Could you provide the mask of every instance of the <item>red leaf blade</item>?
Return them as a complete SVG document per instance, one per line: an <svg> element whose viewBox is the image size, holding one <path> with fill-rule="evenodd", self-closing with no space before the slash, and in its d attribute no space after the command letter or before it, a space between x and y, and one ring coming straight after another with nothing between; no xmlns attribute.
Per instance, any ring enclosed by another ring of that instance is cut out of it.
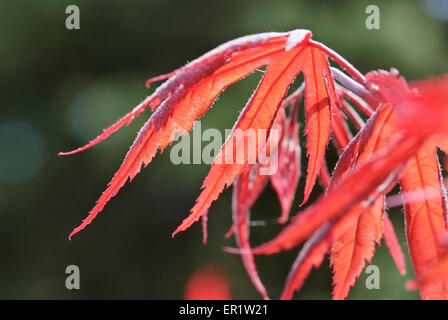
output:
<svg viewBox="0 0 448 320"><path fill-rule="evenodd" d="M393 225L387 213L385 212L383 222L383 229L385 242L396 265L399 271L402 275L406 274L405 258L399 242L395 233Z"/></svg>
<svg viewBox="0 0 448 320"><path fill-rule="evenodd" d="M250 162L254 163L259 152L266 142L266 138L259 133L263 131L268 133L275 117L281 105L282 100L290 84L302 67L304 49L302 45L295 49L281 53L272 58L261 81L259 86L244 109L231 134L219 153L209 172L202 186L203 189L189 215L174 232L172 236L187 229L203 215L225 187L231 185L235 178L243 169L244 165ZM255 146L255 152L249 152L245 146ZM245 134L250 131L255 132L255 135Z"/></svg>
<svg viewBox="0 0 448 320"><path fill-rule="evenodd" d="M303 200L301 206L308 200L320 170L325 155L325 151L329 140L330 134L331 113L330 102L336 101L337 99L333 86L334 82L330 72L327 59L324 53L315 48L311 47L307 49L307 61L311 62L304 65L303 71L305 79L305 103L306 123L305 130L307 137L307 147L308 165L304 196Z"/></svg>
<svg viewBox="0 0 448 320"><path fill-rule="evenodd" d="M419 151L416 156L412 158L404 170L400 182L402 189L405 204L406 218L406 232L412 261L417 277L424 275L428 267L440 260L445 252L443 245L440 241L447 231L446 218L446 202L445 195L441 194L437 197L428 196L422 198L428 198L420 201L414 201L406 198L408 193L417 191L423 193L423 195L432 189L442 190L439 166L436 154L435 146L431 143L426 143ZM448 299L448 276L446 278L431 286L425 286L421 287L420 294L423 299Z"/></svg>
<svg viewBox="0 0 448 320"><path fill-rule="evenodd" d="M143 101L129 113L112 125L102 131L103 133L85 145L70 152L61 152L57 155L65 156L81 152L93 146L106 139L124 125L128 125L148 107L153 111L164 101L175 93L181 85L184 89L184 92L194 88L203 78L213 86L213 81L217 81L214 90L219 90L219 92L210 93L210 95L218 96L226 87L246 76L259 67L267 63L269 56L283 50L287 38L287 34L277 33L267 33L263 34L253 35L236 39L222 45L207 53L183 67L165 75L152 78L147 81L147 87L150 83L170 78L163 84L150 96ZM209 92L205 89L204 93L208 96ZM226 77L222 77L224 72Z"/></svg>
<svg viewBox="0 0 448 320"><path fill-rule="evenodd" d="M301 170L300 163L301 154L298 133L297 111L299 105L297 101L293 106L289 117L285 122L285 127L280 144L277 157L274 161L278 159L277 170L270 178L272 185L278 196L281 205L282 211L281 215L278 220L279 223L284 223L288 220L289 214L300 177Z"/></svg>

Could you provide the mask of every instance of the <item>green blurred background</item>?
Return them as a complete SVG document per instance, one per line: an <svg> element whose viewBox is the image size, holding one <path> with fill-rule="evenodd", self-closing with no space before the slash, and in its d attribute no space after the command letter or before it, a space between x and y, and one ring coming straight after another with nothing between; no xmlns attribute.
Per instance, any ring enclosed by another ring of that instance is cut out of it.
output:
<svg viewBox="0 0 448 320"><path fill-rule="evenodd" d="M157 158L114 198L90 226L71 241L67 239L69 232L85 217L121 162L140 127L149 116L148 112L105 142L84 153L65 158L57 157L57 152L70 150L83 144L136 105L153 90L144 88L146 78L173 70L225 41L247 34L269 31L286 31L299 28L311 29L315 37L343 55L364 73L372 69L397 67L407 79L416 79L448 71L448 45L447 2L443 0L351 1L246 0L206 1L164 0L132 1L0 0L0 257L0 298L43 299L117 298L128 299L180 299L189 276L203 264L216 265L230 280L233 298L254 299L260 298L246 275L239 257L222 252L222 246L234 246L234 239L225 239L224 235L231 223L231 189L227 190L211 208L209 216L209 244L202 246L200 223L171 240L171 233L192 208L208 169L207 165L173 165L169 160L169 150ZM404 290L404 282L414 274L408 260L408 276L400 276L383 244L378 250L372 263L379 266L381 273L381 290L366 290L364 272L349 296L354 299L416 299L418 294ZM262 73L256 73L225 92L202 122L202 128L230 128L255 87ZM257 258L260 274L272 298L278 297L289 269L298 252L297 248L283 254ZM254 219L267 219L268 226L252 228L252 243L257 244L272 238L280 229L272 220L280 214L280 208L273 191L268 187L251 212ZM320 269L312 272L302 291L294 297L302 299L330 299L331 272L326 261ZM81 14L81 30L65 29L65 7L70 4L78 4ZM381 30L365 29L365 7L370 4L379 5L381 15ZM81 289L69 291L65 287L65 267L72 264L79 266L81 273ZM390 212L401 242L407 255L401 208ZM293 210L297 212L303 191L302 180ZM321 190L317 187L312 197L317 196Z"/></svg>

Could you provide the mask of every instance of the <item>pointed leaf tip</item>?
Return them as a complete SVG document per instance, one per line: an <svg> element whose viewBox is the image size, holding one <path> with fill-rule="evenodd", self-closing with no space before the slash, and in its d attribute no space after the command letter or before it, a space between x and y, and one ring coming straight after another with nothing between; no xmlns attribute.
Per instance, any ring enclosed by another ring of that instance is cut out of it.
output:
<svg viewBox="0 0 448 320"><path fill-rule="evenodd" d="M304 199L301 204L301 206L307 202L312 191L321 168L330 136L332 102L336 100L333 80L326 55L321 51L311 47L307 49L307 60L312 62L304 65L303 71L305 82L305 132L307 136L307 149L308 163L307 174L304 193Z"/></svg>

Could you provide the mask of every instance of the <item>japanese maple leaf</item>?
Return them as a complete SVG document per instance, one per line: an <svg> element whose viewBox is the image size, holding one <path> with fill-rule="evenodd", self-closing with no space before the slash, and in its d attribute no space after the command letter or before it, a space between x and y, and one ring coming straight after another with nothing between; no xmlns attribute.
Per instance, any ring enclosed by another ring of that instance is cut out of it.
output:
<svg viewBox="0 0 448 320"><path fill-rule="evenodd" d="M278 167L274 174L270 175L270 180L278 196L282 210L281 215L278 219L278 223L284 223L288 220L289 214L294 198L301 173L301 150L299 140L299 127L297 119L297 115L299 104L297 100L293 105L290 116L285 119L283 126L284 128L278 149L278 154L275 161L278 161Z"/></svg>
<svg viewBox="0 0 448 320"><path fill-rule="evenodd" d="M326 46L311 39L311 32L303 29L285 33L267 33L243 37L224 44L177 70L148 80L147 85L162 80L168 80L133 110L86 145L64 155L82 151L105 139L124 125L128 124L148 107L154 112L142 128L122 164L86 219L70 234L69 238L87 226L127 181L133 179L144 166L148 165L159 150L163 151L178 136L191 130L195 121L206 113L223 90L262 66L267 67L257 88L242 111L228 139L223 145L202 185L203 189L189 215L172 234L183 231L202 218L205 242L207 214L212 203L225 188L233 184L233 225L228 235L234 233L239 248L226 250L240 253L245 267L253 284L263 297L267 299L267 292L259 277L253 254L270 254L290 249L306 241L291 269L281 298L288 299L301 288L311 269L319 267L327 253L331 252L330 260L333 267L334 299L344 299L367 262L372 258L376 246L383 237L400 272L405 273L404 257L387 213L387 195L396 184L400 183L402 202L405 208L407 239L416 280L408 285L419 289L423 299L447 299L448 274L442 272L448 258L445 242L447 229L446 193L439 167L437 147L448 153L448 76L409 84L395 69L372 71L363 76L348 62ZM302 206L307 202L318 178L325 191L318 200L293 217L290 223L273 239L254 248L250 246L250 210L269 180L279 196L282 211L278 222L286 223L300 176L300 153L297 114L302 93L304 97L306 147L308 163ZM325 157L327 143L332 140L340 157L331 175ZM305 83L294 93L284 100L289 87L299 73L303 73ZM261 174L267 164L278 159L278 170L268 175ZM243 134L249 130L267 133L256 138ZM329 65L328 58L333 59L348 75ZM358 132L354 137L347 123L351 121ZM281 131L278 141L272 132ZM360 114L369 119L366 123ZM279 157L271 157L274 151ZM285 115L288 105L291 110Z"/></svg>
<svg viewBox="0 0 448 320"><path fill-rule="evenodd" d="M436 263L442 258L446 251L441 241L447 230L447 226L446 217L447 213L445 192L440 192L443 187L441 181L439 164L436 152L436 146L433 142L429 142L413 157L404 170L400 183L402 190L405 204L406 230L407 239L409 244L409 250L415 272L419 276L425 273L429 265ZM420 292L423 299L448 299L448 276L431 286L422 286ZM413 201L407 197L418 197L418 193L422 193L421 201ZM434 190L438 190L439 196L424 195Z"/></svg>
<svg viewBox="0 0 448 320"><path fill-rule="evenodd" d="M382 223L384 208L384 195L380 195L372 205L352 221L353 226L336 240L332 246L331 262L333 267L333 281L334 285L333 296L336 300L347 296L349 288L354 282L359 275L363 268L366 260L370 261L373 256L375 247L375 242L379 243L382 235ZM393 115L392 105L384 105L378 112L375 123L371 132L360 135L360 149L356 161L361 163L372 156L377 151L386 146L395 130L390 119ZM384 132L386 129L393 132Z"/></svg>
<svg viewBox="0 0 448 320"><path fill-rule="evenodd" d="M266 130L268 134L286 91L299 72L303 72L306 84L305 91L306 131L308 140L307 151L309 160L304 202L308 198L320 170L329 136L331 124L331 109L335 107L336 95L333 79L327 59L327 54L343 67L350 71L361 82L365 81L364 77L345 60L323 45L311 40L311 32L304 30L297 30L287 33L267 33L239 38L220 46L176 71L149 80L149 82L165 79L169 79L131 112L85 146L61 155L72 154L86 149L105 139L123 125L128 124L149 106L153 109L157 109L142 128L122 164L86 219L70 234L70 238L88 225L127 181L133 179L143 166L148 165L159 149L163 151L174 139L177 134L183 134L191 130L194 122L205 114L215 100L224 89L262 66L266 65L266 70L258 87L243 110L230 136L217 156L219 160L233 158L237 155L243 158L242 164L214 162L202 186L203 189L189 215L175 231L173 235L186 229L202 216L206 215L211 204L217 198L224 188L229 186L242 171L246 164L255 162L254 155L250 155L240 147L245 138L235 134L239 130ZM248 142L256 145L256 150L261 150L266 141L266 137Z"/></svg>
<svg viewBox="0 0 448 320"><path fill-rule="evenodd" d="M296 260L289 275L282 298L290 298L295 289L299 289L313 266L318 268L331 245L337 253L333 255L333 265L338 266L335 273L335 298L344 298L364 265L364 260L371 258L374 246L373 241L380 237L381 219L374 223L370 214L373 212L383 213L375 206L383 204L381 199L398 180L400 171L402 179L418 179L418 175L406 171L404 165L414 154L418 154L419 150L437 130L446 131L442 124L445 120L438 120L439 124L434 127L426 126L419 131L409 124L416 122L418 115L435 97L422 89L421 96L408 87L403 78L399 78L394 70L390 73L380 71L367 76L373 85L375 99L381 106L382 101L390 101L394 105L383 105L361 130L344 152L337 165L327 192L319 201L294 218L292 224L284 229L277 237L267 243L253 249L255 254L269 254L294 247L311 236ZM392 234L389 223L387 233L387 242L391 247L392 254L400 270L403 270L402 253L396 249L396 237ZM425 203L438 201L440 210L433 219L441 219L439 233L445 232L443 209L440 200L424 197ZM394 121L399 115L408 121L393 125L390 130L381 127ZM369 139L374 149L366 153L371 155L369 160L360 161L364 150L369 149ZM437 168L426 166L423 171L427 170L429 176L439 175ZM446 112L444 108L436 103L429 106L439 114ZM414 201L407 201L407 207L419 209L422 205ZM379 115L387 110L396 117L385 116L383 121L378 121ZM426 222L419 227L424 229L434 224ZM420 190L423 186L413 181L411 184ZM430 298L444 298L440 290L438 295ZM432 246L438 259L437 248L433 242ZM420 258L428 252L417 253ZM443 191L439 197L446 197ZM373 153L381 145L385 146ZM424 213L419 212L419 216L424 217ZM425 294L421 289L421 294L425 299ZM332 188L331 182L337 186ZM381 144L381 139L387 140Z"/></svg>
<svg viewBox="0 0 448 320"><path fill-rule="evenodd" d="M246 252L241 255L244 266L254 286L264 299L269 298L266 290L259 277L253 256L250 250L249 236L250 224L250 210L269 181L268 169L270 165L271 155L277 152L279 144L283 140L286 120L284 110L280 109L272 129L279 131L274 135L270 135L268 140L273 140L266 144L264 152L265 156L262 162L258 160L255 164L247 165L235 180L233 189L232 206L232 218L233 222L232 227L227 236L234 234L237 244L242 249Z"/></svg>
<svg viewBox="0 0 448 320"><path fill-rule="evenodd" d="M292 94L293 100L287 99L284 105L291 101L293 106L289 116L285 117L283 109L278 113L273 129L279 132L275 135L270 135L269 140L275 140L265 144L266 159L259 159L256 164L246 166L234 183L232 203L233 219L232 230L235 236L238 247L245 252L241 255L246 270L254 286L264 299L269 299L266 290L259 277L249 242L250 218L250 210L270 179L279 197L282 211L279 222L284 223L288 217L289 211L293 201L300 175L300 148L298 134L297 112L302 91L300 87L297 94ZM274 161L278 167L274 174L268 170Z"/></svg>
<svg viewBox="0 0 448 320"><path fill-rule="evenodd" d="M361 206L357 206L343 219L335 219L331 222L324 222L322 226L308 242L297 259L289 276L282 298L290 298L295 289L299 289L302 285L311 268L319 266L333 242L333 255L332 262L335 269L335 296L338 297L337 291L341 290L348 292L349 287L362 269L365 257L370 259L373 254L374 240L379 241L382 233L382 209L381 202L377 200L375 206L366 209ZM343 176L349 176L356 163L364 161L373 154L373 150L378 146L378 136L384 129L384 124L390 117L393 111L391 105L384 105L369 121L363 129L355 138L346 150L337 165L328 189L329 193L337 189L338 184ZM256 253L273 253L265 250L271 250L268 246L262 249L262 247L254 249ZM358 243L354 240L358 234L365 243ZM361 150L359 146L361 140L363 144ZM355 225L359 225L359 233ZM310 214L310 219L314 218ZM299 235L295 232L294 236Z"/></svg>

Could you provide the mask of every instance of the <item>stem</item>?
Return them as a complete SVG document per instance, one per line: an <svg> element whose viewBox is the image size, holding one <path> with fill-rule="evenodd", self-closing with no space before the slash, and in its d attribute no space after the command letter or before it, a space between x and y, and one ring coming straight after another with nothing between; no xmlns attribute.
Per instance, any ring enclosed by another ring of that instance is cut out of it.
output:
<svg viewBox="0 0 448 320"><path fill-rule="evenodd" d="M333 76L338 82L351 91L359 95L364 96L369 94L369 92L359 83L348 76L340 70L336 68L332 67L331 68L331 72Z"/></svg>
<svg viewBox="0 0 448 320"><path fill-rule="evenodd" d="M353 107L344 100L341 101L342 105L343 109L344 109L353 121L358 130L360 130L363 126L365 124L363 120L359 115L353 108Z"/></svg>
<svg viewBox="0 0 448 320"><path fill-rule="evenodd" d="M322 50L331 58L351 75L368 90L370 89L370 84L366 77L359 71L349 62L335 51L329 48L323 44L314 40L310 40L308 43L313 46Z"/></svg>
<svg viewBox="0 0 448 320"><path fill-rule="evenodd" d="M337 90L339 94L343 97L348 99L354 103L356 104L356 105L366 116L371 117L374 112L374 111L362 98L351 91L342 86L338 85L336 85Z"/></svg>

